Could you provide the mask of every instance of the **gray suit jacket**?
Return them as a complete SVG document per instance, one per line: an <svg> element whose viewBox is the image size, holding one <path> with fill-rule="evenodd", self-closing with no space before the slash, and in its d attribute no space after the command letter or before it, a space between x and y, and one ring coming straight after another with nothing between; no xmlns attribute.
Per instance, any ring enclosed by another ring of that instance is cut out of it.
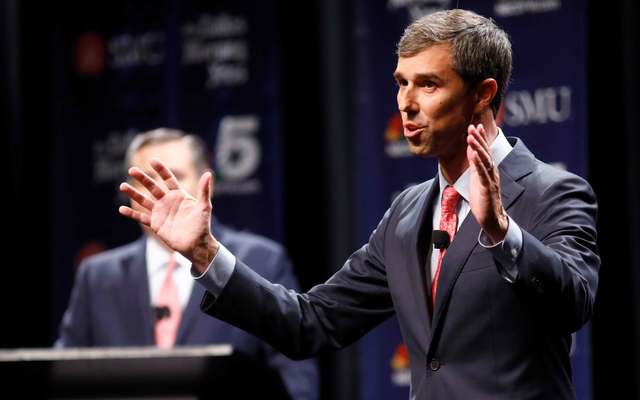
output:
<svg viewBox="0 0 640 400"><path fill-rule="evenodd" d="M308 357L324 350L341 348L353 342L395 312L409 353L411 372L411 397L418 399L569 399L574 398L569 355L572 333L585 324L591 316L597 287L599 260L596 244L596 199L588 183L579 177L539 162L519 139L509 138L514 148L500 165L502 200L507 212L523 231L523 244L517 265L519 277L511 284L501 276L491 252L478 245L479 226L471 212L462 223L444 258L437 293L436 310L429 310L430 274L426 273L431 231L431 205L438 190L437 180L431 180L406 190L396 198L365 246L356 251L332 278L303 295L289 291L258 276L239 260L231 277L218 299L208 292L200 305L204 311L262 337L284 353L297 358Z"/></svg>

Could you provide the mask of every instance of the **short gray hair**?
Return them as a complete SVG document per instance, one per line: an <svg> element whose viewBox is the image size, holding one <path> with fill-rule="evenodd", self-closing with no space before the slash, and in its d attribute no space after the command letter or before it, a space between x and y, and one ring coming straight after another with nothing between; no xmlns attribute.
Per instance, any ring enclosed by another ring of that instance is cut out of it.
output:
<svg viewBox="0 0 640 400"><path fill-rule="evenodd" d="M462 78L469 87L489 78L495 79L497 83L497 93L491 104L495 116L503 99L511 77L512 65L512 52L510 40L506 32L497 26L494 21L467 10L455 9L436 12L425 16L411 23L405 30L397 46L397 56L402 57L410 57L435 44L451 43L453 68Z"/></svg>
<svg viewBox="0 0 640 400"><path fill-rule="evenodd" d="M128 147L125 156L125 168L127 169L132 166L132 158L135 153L144 147L149 145L165 143L173 141L183 141L187 143L191 151L193 163L199 174L210 168L210 158L204 141L198 136L193 134L189 134L177 129L165 128L159 128L150 131L139 133L133 138Z"/></svg>

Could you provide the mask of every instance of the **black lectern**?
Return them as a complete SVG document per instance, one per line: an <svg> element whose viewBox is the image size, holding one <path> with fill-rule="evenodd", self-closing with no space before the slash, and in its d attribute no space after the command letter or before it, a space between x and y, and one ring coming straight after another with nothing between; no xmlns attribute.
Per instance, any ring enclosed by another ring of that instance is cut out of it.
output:
<svg viewBox="0 0 640 400"><path fill-rule="evenodd" d="M254 398L289 399L281 380L276 372L258 365L247 357L237 353L228 344L198 347L181 347L169 350L145 348L37 349L0 350L0 398L11 394L17 398L62 399L116 398L121 399L237 399Z"/></svg>

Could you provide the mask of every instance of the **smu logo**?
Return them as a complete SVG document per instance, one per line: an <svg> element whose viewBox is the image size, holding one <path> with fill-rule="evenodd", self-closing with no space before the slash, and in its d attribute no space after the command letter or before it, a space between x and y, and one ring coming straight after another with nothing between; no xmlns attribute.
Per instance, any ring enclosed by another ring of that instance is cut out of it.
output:
<svg viewBox="0 0 640 400"><path fill-rule="evenodd" d="M570 87L566 86L554 87L539 88L532 91L525 90L521 91L512 91L507 94L504 101L504 123L508 126L514 127L535 124L560 123L566 121L571 117L572 109L572 92Z"/></svg>

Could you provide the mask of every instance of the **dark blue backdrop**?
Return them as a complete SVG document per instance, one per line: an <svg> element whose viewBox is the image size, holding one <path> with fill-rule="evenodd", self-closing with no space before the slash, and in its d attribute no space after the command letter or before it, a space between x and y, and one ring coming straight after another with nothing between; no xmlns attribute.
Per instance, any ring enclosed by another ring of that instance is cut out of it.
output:
<svg viewBox="0 0 640 400"><path fill-rule="evenodd" d="M118 215L116 206L125 200L117 194L117 185L123 178L122 161L127 144L135 133L162 126L179 128L202 136L215 159L216 189L214 196L214 213L222 222L279 240L283 238L280 109L279 41L273 1L227 1L182 3L176 0L130 2L121 1L84 5L64 16L56 41L55 84L55 139L53 180L55 199L52 205L54 218L53 324L57 324L67 302L75 266L87 255L132 240L141 234L136 224Z"/></svg>

